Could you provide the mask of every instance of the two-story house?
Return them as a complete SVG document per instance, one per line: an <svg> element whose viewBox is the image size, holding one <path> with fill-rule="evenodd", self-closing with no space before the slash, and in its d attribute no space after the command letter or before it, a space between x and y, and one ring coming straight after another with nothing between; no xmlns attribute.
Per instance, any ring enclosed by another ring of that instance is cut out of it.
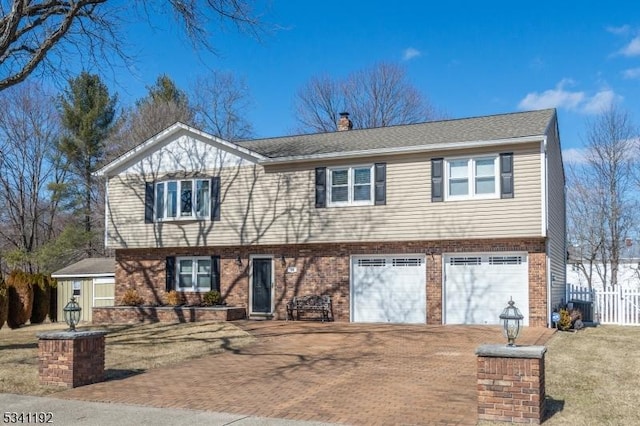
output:
<svg viewBox="0 0 640 426"><path fill-rule="evenodd" d="M551 310L562 301L565 293L565 185L556 112L549 109L536 111L357 130L341 125L343 131L254 140L232 143L179 123L174 125L103 167L97 174L107 177L106 244L116 252L116 304L127 288L135 288L148 303L162 303L168 291L177 290L194 302L211 289L219 290L228 304L245 307L249 316L285 319L286 304L294 295L327 294L332 298L334 316L338 321L449 324L498 324L499 315L511 297L524 314L525 325L548 326Z"/></svg>

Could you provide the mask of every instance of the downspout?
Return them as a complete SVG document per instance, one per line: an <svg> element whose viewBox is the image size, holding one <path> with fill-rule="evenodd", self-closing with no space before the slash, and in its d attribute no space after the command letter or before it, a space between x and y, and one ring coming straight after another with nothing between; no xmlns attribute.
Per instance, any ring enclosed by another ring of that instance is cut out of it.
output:
<svg viewBox="0 0 640 426"><path fill-rule="evenodd" d="M548 155L547 148L548 138L546 135L543 139L541 146L542 154L541 152L542 159L543 199L542 235L545 237L545 253L546 275L546 303L547 307L546 326L550 327L552 326L550 318L552 313L551 304L551 295L553 283L552 281L553 275L551 271L550 241L548 233L548 223L549 207L548 198L549 190L548 167Z"/></svg>
<svg viewBox="0 0 640 426"><path fill-rule="evenodd" d="M108 205L109 199L108 195L109 185L109 177L105 175L105 190L104 211L105 215L104 220L104 246L105 252L108 247L108 238L107 240L108 232L108 217L110 210Z"/></svg>

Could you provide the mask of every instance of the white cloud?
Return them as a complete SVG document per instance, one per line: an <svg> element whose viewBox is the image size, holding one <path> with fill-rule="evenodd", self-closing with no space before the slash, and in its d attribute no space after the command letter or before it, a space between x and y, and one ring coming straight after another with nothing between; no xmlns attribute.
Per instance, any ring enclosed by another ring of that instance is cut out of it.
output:
<svg viewBox="0 0 640 426"><path fill-rule="evenodd" d="M422 53L418 50L412 47L408 47L410 48L405 49L403 53L403 60L407 61L413 59L413 58L421 56Z"/></svg>
<svg viewBox="0 0 640 426"><path fill-rule="evenodd" d="M562 151L562 155L563 161L566 165L573 164L577 165L586 163L586 149L582 148L569 148L571 149L566 149Z"/></svg>
<svg viewBox="0 0 640 426"><path fill-rule="evenodd" d="M522 109L534 109L557 108L575 109L583 100L585 96L583 92L571 92L564 89L564 85L569 85L573 83L571 79L562 79L557 85L555 89L547 90L541 93L534 92L526 95L524 99L521 100L518 106Z"/></svg>
<svg viewBox="0 0 640 426"><path fill-rule="evenodd" d="M640 68L634 68L632 69L628 69L623 71L623 77L626 79L640 79Z"/></svg>
<svg viewBox="0 0 640 426"><path fill-rule="evenodd" d="M640 54L640 36L636 36L627 46L621 49L618 53L622 55L630 57L633 56L639 56Z"/></svg>
<svg viewBox="0 0 640 426"><path fill-rule="evenodd" d="M556 86L556 88L547 90L541 93L535 92L529 93L519 102L518 107L525 110L532 109L537 109L554 108L572 110L586 114L596 114L600 113L617 101L623 98L610 89L604 89L596 93L592 96L588 96L582 91L571 91L566 89L565 86L574 84L571 79L562 79Z"/></svg>
<svg viewBox="0 0 640 426"><path fill-rule="evenodd" d="M602 112L611 106L616 100L621 99L621 97L611 90L602 90L594 95L594 96L586 100L586 101L582 108L582 112L589 114L598 114Z"/></svg>
<svg viewBox="0 0 640 426"><path fill-rule="evenodd" d="M620 35L628 34L632 28L628 25L621 25L623 26L616 27L610 26L606 28L607 31L613 34Z"/></svg>

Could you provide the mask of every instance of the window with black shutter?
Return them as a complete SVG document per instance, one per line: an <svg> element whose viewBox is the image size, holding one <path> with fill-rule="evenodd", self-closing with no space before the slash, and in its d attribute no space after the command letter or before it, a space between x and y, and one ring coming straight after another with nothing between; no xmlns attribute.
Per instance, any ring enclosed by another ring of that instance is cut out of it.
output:
<svg viewBox="0 0 640 426"><path fill-rule="evenodd" d="M176 257L167 257L166 260L165 272L166 276L166 291L168 292L175 289L175 273Z"/></svg>
<svg viewBox="0 0 640 426"><path fill-rule="evenodd" d="M220 177L213 177L211 180L211 220L218 221L220 220L220 212L221 208L220 203Z"/></svg>
<svg viewBox="0 0 640 426"><path fill-rule="evenodd" d="M514 196L513 162L513 153L501 153L500 156L500 176L501 198L513 198Z"/></svg>
<svg viewBox="0 0 640 426"><path fill-rule="evenodd" d="M386 163L376 163L375 166L375 205L386 205Z"/></svg>
<svg viewBox="0 0 640 426"><path fill-rule="evenodd" d="M431 160L431 198L432 202L442 202L444 199L443 195L444 191L443 166L444 160L441 158L436 158Z"/></svg>
<svg viewBox="0 0 640 426"><path fill-rule="evenodd" d="M154 184L151 182L145 182L145 214L144 218L146 223L153 223L154 217Z"/></svg>
<svg viewBox="0 0 640 426"><path fill-rule="evenodd" d="M326 167L319 167L315 169L315 208L322 208L326 207Z"/></svg>

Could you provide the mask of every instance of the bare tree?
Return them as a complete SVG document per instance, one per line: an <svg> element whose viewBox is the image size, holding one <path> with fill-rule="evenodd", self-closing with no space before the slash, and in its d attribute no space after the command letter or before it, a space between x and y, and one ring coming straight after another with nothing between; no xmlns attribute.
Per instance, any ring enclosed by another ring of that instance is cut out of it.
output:
<svg viewBox="0 0 640 426"><path fill-rule="evenodd" d="M338 114L343 111L350 112L354 128L369 128L422 122L437 118L437 114L424 95L408 82L404 68L396 64L388 63L379 63L370 68L353 73L343 80L334 80L326 76L313 78L297 92L294 101L294 110L302 132L327 132L336 130Z"/></svg>
<svg viewBox="0 0 640 426"><path fill-rule="evenodd" d="M50 190L50 183L62 179L63 172L55 161L55 141L60 131L58 114L55 108L54 98L46 93L38 86L30 84L4 91L0 97L0 212L0 238L5 242L1 245L10 251L3 256L12 260L15 266L34 272L38 269L35 252L53 236L53 222L56 217L58 203Z"/></svg>
<svg viewBox="0 0 640 426"><path fill-rule="evenodd" d="M586 171L584 167L569 167L568 179L570 183L567 198L567 220L568 240L571 245L569 248L570 260L585 277L589 290L593 289L593 280L598 275L604 283L607 276L608 266L601 261L603 255L602 251L605 243L605 238L601 224L604 222L604 205L601 201L603 189L599 181Z"/></svg>
<svg viewBox="0 0 640 426"><path fill-rule="evenodd" d="M236 141L251 138L254 129L247 118L247 111L251 103L248 89L243 80L236 78L233 74L219 71L215 71L208 75L197 79L192 90L192 98L198 121L203 127L214 135L229 141Z"/></svg>
<svg viewBox="0 0 640 426"><path fill-rule="evenodd" d="M177 0L150 0L117 2L113 0L0 0L0 91L23 81L37 69L48 75L67 75L64 71L69 67L68 55L78 56L86 61L93 61L98 64L111 63L113 54L128 63L130 59L123 48L122 28L127 19L136 18L150 22L155 13L170 13L194 46L212 50L211 37L211 22L218 19L219 28L231 22L240 30L257 34L262 26L249 1L239 0L207 0L202 2Z"/></svg>
<svg viewBox="0 0 640 426"><path fill-rule="evenodd" d="M310 80L297 92L294 102L295 106L296 118L300 126L299 131L304 132L325 132L336 131L339 113L347 110L346 101L345 97L343 96L342 83L332 79L326 76L315 77Z"/></svg>
<svg viewBox="0 0 640 426"><path fill-rule="evenodd" d="M637 132L627 113L613 105L588 124L586 143L586 164L576 167L571 176L573 181L570 186L569 207L569 240L581 247L582 255L596 270L603 282L615 288L618 283L618 273L624 241L633 230L634 223L638 218L638 202L634 193L635 180L638 169L638 161L635 154L637 147Z"/></svg>

